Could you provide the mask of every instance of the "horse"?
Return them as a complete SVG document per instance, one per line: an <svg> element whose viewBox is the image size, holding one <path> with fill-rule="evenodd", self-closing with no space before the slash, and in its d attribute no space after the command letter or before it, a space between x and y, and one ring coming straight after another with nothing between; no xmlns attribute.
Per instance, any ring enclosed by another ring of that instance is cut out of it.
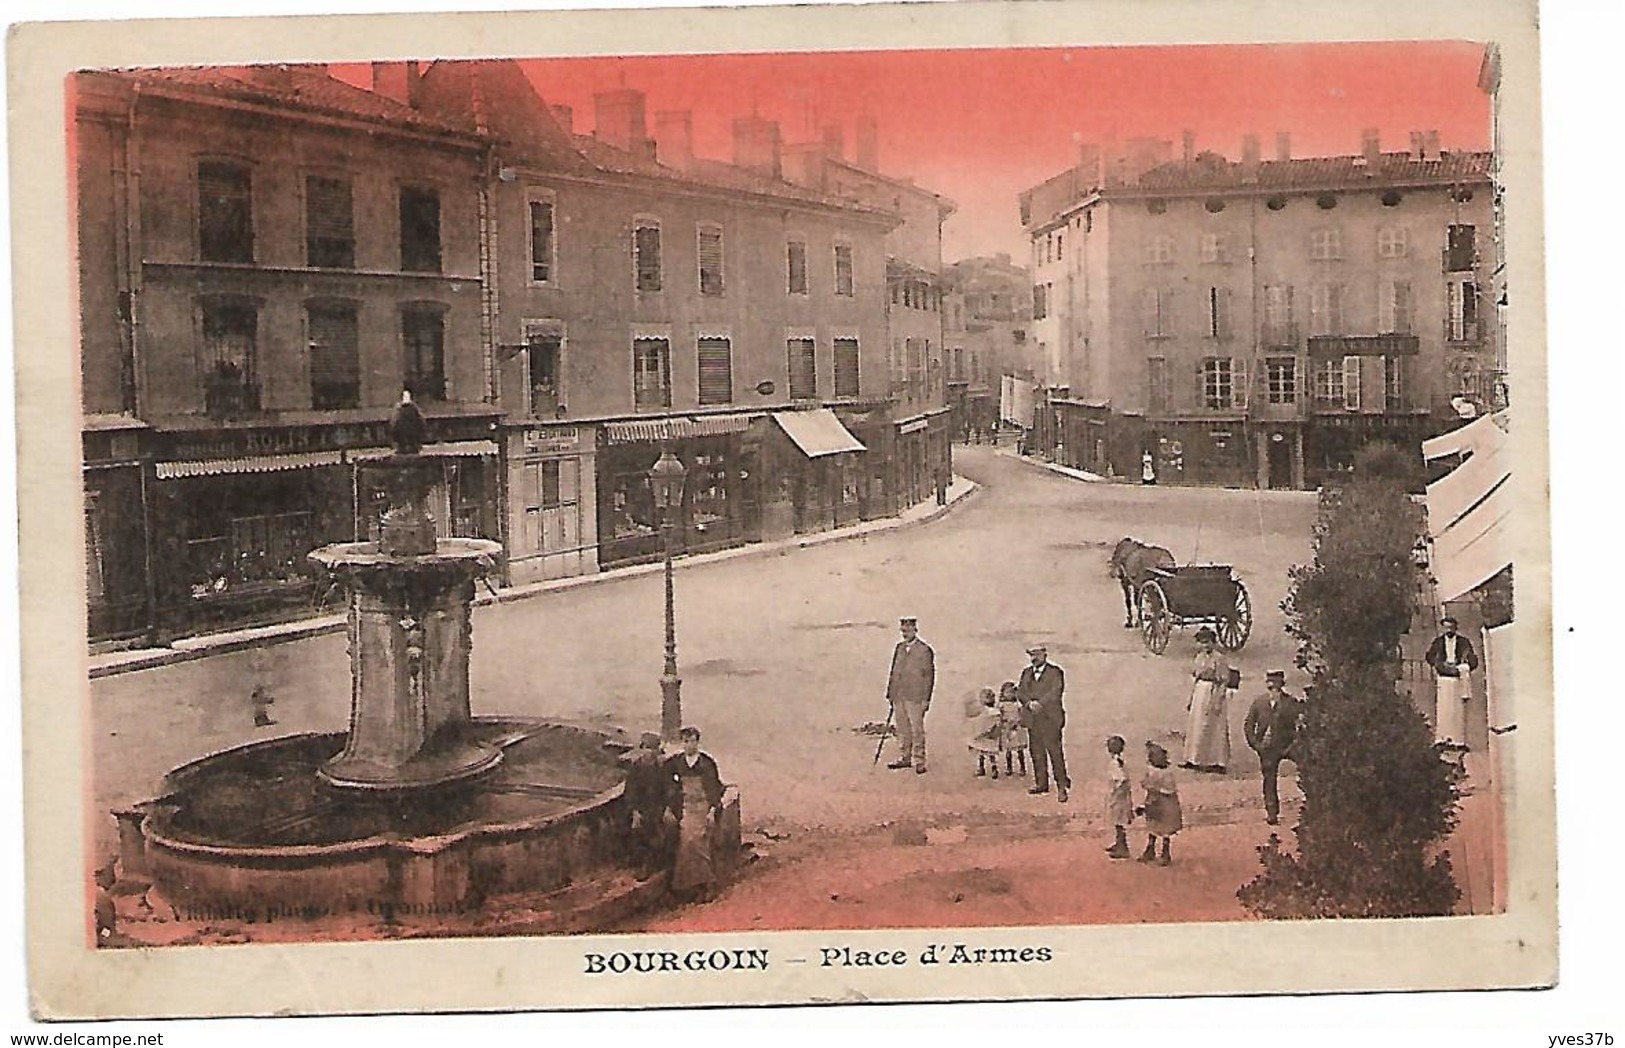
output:
<svg viewBox="0 0 1625 1048"><path fill-rule="evenodd" d="M1109 564L1109 572L1121 585L1125 606L1125 628L1134 628L1140 618L1140 596L1142 587L1158 570L1173 571L1177 565L1171 551L1161 547L1147 545L1126 536L1115 545Z"/></svg>

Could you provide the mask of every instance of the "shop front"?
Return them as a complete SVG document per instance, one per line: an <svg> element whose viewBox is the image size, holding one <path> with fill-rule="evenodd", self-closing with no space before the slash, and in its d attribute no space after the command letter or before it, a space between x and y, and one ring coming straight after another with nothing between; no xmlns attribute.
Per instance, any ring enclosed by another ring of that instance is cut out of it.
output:
<svg viewBox="0 0 1625 1048"><path fill-rule="evenodd" d="M633 420L604 423L596 457L598 566L604 568L660 560L663 555L662 523L649 484L649 472L664 449L680 458L687 472L682 501L672 519L674 552L698 554L744 544L754 524L745 489L758 470L754 448L747 452L745 436L751 424L747 414Z"/></svg>
<svg viewBox="0 0 1625 1048"><path fill-rule="evenodd" d="M88 639L94 644L111 644L144 636L151 626L146 539L144 487L140 458L143 424L132 420L106 416L86 418L82 442L84 454L83 496Z"/></svg>
<svg viewBox="0 0 1625 1048"><path fill-rule="evenodd" d="M873 405L868 407L837 407L832 409L840 423L866 451L863 455L852 458L845 466L857 474L852 479L856 492L858 520L874 520L894 515L898 512L894 463L896 453L896 428L885 405Z"/></svg>
<svg viewBox="0 0 1625 1048"><path fill-rule="evenodd" d="M1156 422L1149 425L1146 448L1153 452L1158 483L1204 485L1249 488L1255 483L1250 432L1243 417Z"/></svg>
<svg viewBox="0 0 1625 1048"><path fill-rule="evenodd" d="M1351 473L1359 452L1370 443L1383 442L1393 445L1408 456L1419 457L1422 442L1435 432L1436 426L1427 416L1407 415L1386 415L1373 413L1364 415L1325 414L1316 416L1305 426L1302 439L1304 483L1310 488L1338 484Z"/></svg>
<svg viewBox="0 0 1625 1048"><path fill-rule="evenodd" d="M867 450L829 408L808 410L776 412L771 417L774 428L763 436L763 459L768 468L771 498L764 498L765 515L777 522L773 532L781 532L787 518L792 534L804 534L824 531L860 520L864 512L868 477ZM767 537L785 537L777 533Z"/></svg>
<svg viewBox="0 0 1625 1048"><path fill-rule="evenodd" d="M1066 399L1053 402L1059 420L1060 444L1059 461L1070 467L1107 476L1111 469L1111 462L1108 431L1109 411L1106 403Z"/></svg>
<svg viewBox="0 0 1625 1048"><path fill-rule="evenodd" d="M513 585L592 573L598 570L596 475L595 470L596 427L585 425L541 425L514 428L507 433L508 525L504 540L507 560L507 583Z"/></svg>

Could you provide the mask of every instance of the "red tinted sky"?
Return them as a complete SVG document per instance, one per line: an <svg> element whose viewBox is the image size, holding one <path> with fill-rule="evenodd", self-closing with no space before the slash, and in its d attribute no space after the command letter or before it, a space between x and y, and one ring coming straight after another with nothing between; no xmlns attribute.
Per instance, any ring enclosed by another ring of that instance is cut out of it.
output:
<svg viewBox="0 0 1625 1048"><path fill-rule="evenodd" d="M851 157L856 116L868 112L878 120L881 170L908 177L958 202L959 212L945 227L944 259L1025 248L1017 217L1017 194L1072 164L1076 143L1149 135L1173 140L1176 154L1185 128L1197 133L1197 147L1237 157L1244 133L1258 132L1266 156L1273 155L1276 131L1289 131L1295 156L1357 153L1363 127L1379 128L1385 149L1405 149L1412 130L1437 129L1444 149L1488 149L1489 100L1476 86L1482 47L1468 42L841 52L798 54L664 56L534 60L526 66L548 102L572 106L578 133L593 129L593 93L624 86L646 92L651 135L657 110L693 110L697 154L731 160L731 119L753 111L780 122L786 142L815 140L821 125L840 122Z"/></svg>

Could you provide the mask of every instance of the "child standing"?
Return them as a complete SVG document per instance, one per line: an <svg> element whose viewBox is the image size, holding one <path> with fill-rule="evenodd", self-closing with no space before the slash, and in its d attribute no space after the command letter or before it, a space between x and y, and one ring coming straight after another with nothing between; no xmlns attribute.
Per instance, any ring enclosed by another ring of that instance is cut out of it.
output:
<svg viewBox="0 0 1625 1048"><path fill-rule="evenodd" d="M1115 826L1115 842L1105 850L1111 859L1126 859L1131 855L1126 833L1127 828L1133 817L1133 809L1130 777L1127 772L1123 755L1127 744L1121 736L1113 735L1106 742L1106 748L1109 755L1108 766L1109 790L1107 800L1107 820Z"/></svg>
<svg viewBox="0 0 1625 1048"><path fill-rule="evenodd" d="M1146 796L1143 811L1147 821L1148 840L1145 850L1138 859L1142 862L1157 862L1165 867L1171 864L1170 848L1171 836L1182 828L1182 811L1176 782L1166 749L1155 742L1148 741L1146 745L1148 766L1141 783ZM1160 860L1156 851L1157 837L1162 837Z"/></svg>
<svg viewBox="0 0 1625 1048"><path fill-rule="evenodd" d="M1016 775L1014 768L1018 762L1020 769L1019 774L1024 778L1027 773L1027 753L1030 743L1030 734L1027 724L1028 712L1020 701L1017 685L1009 680L1001 685L998 706L1001 730L1000 748L1004 753L1006 775Z"/></svg>
<svg viewBox="0 0 1625 1048"><path fill-rule="evenodd" d="M976 701L967 708L970 725L970 735L969 748L977 757L976 777L985 776L989 767L994 780L999 778L998 755L1000 749L1001 727L1000 715L992 687L983 687L979 692Z"/></svg>

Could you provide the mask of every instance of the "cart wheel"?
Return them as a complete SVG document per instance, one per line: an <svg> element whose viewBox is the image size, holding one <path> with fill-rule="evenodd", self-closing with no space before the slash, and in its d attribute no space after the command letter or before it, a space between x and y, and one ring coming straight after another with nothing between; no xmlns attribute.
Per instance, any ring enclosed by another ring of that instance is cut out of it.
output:
<svg viewBox="0 0 1625 1048"><path fill-rule="evenodd" d="M1252 623L1252 614L1249 596L1244 585L1238 581L1235 584L1234 608L1218 623L1217 635L1220 644L1226 651L1238 651L1244 646L1250 634Z"/></svg>
<svg viewBox="0 0 1625 1048"><path fill-rule="evenodd" d="M1141 622L1143 639L1147 648L1154 654L1161 655L1167 647L1171 630L1171 616L1165 592L1157 581L1149 581L1143 586L1141 592Z"/></svg>

